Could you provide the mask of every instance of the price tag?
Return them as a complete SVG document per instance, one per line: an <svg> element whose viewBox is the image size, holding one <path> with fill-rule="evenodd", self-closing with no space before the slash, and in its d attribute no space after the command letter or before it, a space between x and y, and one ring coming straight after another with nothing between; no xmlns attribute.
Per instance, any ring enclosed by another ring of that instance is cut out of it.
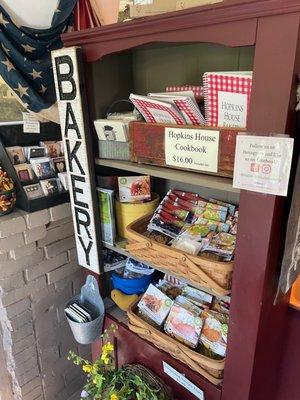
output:
<svg viewBox="0 0 300 400"><path fill-rule="evenodd" d="M180 373L169 365L169 364L163 361L163 369L166 374L191 393L198 399L203 400L205 400L204 393L203 391L186 378L185 377L184 375Z"/></svg>
<svg viewBox="0 0 300 400"><path fill-rule="evenodd" d="M220 132L213 130L195 129L173 128L165 128L165 157L167 165L172 166L204 171L217 173L218 169L219 147L219 138Z"/></svg>
<svg viewBox="0 0 300 400"><path fill-rule="evenodd" d="M285 196L287 195L293 150L293 144L294 140L292 138L284 137L256 136L248 135L237 135L233 184L233 187L263 193Z"/></svg>
<svg viewBox="0 0 300 400"><path fill-rule="evenodd" d="M27 112L23 112L23 132L26 133L40 133L40 123L39 121L34 115Z"/></svg>

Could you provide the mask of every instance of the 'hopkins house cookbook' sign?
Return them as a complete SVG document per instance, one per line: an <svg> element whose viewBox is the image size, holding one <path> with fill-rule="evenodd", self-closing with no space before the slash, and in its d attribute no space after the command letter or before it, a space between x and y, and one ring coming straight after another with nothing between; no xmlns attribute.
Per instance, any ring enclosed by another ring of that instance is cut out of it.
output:
<svg viewBox="0 0 300 400"><path fill-rule="evenodd" d="M78 258L79 264L84 267L94 272L99 273L100 269L98 249L98 240L100 237L99 227L95 226L97 206L95 197L96 191L92 184L94 177L93 164L89 152L91 148L88 142L90 139L86 133L89 132L88 123L84 116L85 94L80 86L79 75L79 67L81 60L80 49L75 47L57 50L52 52L52 59L56 90L58 104L60 117L61 128L67 162L67 169L69 181L70 195L73 217Z"/></svg>

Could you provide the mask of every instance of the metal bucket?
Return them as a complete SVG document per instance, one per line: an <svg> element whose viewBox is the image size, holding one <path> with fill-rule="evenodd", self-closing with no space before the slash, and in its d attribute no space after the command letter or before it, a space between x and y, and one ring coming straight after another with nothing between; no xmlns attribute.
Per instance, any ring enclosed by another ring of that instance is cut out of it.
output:
<svg viewBox="0 0 300 400"><path fill-rule="evenodd" d="M103 327L105 310L103 301L100 295L97 280L93 276L89 275L84 286L82 288L80 294L75 296L67 302L65 308L75 302L89 310L93 318L91 322L82 323L76 322L69 318L69 316L65 313L67 319L75 339L79 343L84 345L93 343L95 341L100 337Z"/></svg>

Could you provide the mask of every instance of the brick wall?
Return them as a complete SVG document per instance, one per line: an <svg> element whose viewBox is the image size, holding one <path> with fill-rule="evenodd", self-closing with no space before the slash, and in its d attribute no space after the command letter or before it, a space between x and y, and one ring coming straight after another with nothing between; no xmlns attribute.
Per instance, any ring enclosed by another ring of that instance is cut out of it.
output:
<svg viewBox="0 0 300 400"><path fill-rule="evenodd" d="M70 348L85 356L89 356L90 346L81 346L76 344L64 316L64 305L68 299L79 292L84 279L82 269L77 265L74 234L69 203L29 214L19 210L0 218L0 360L1 364L0 375L0 400L54 400L79 399L78 392L82 386L83 376L79 369L65 359Z"/></svg>

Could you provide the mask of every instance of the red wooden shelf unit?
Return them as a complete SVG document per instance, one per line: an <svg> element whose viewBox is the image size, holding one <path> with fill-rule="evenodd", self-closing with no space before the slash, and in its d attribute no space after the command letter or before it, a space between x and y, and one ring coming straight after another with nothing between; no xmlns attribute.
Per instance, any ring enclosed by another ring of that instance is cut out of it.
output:
<svg viewBox="0 0 300 400"><path fill-rule="evenodd" d="M85 62L93 62L115 53L135 48L150 43L206 43L223 45L231 47L255 46L253 71L254 76L248 128L249 133L285 133L291 136L295 135L296 119L295 107L296 99L297 76L300 72L299 36L300 16L300 0L225 0L223 3L155 16L99 28L66 34L63 38L65 46L81 46ZM194 373L188 372L184 366L177 366L192 379L195 384L204 389L207 400L263 400L275 399L278 368L284 339L288 300L283 297L276 306L273 306L280 264L280 256L284 242L283 212L287 210L285 198L245 191L240 192L240 219L232 289L232 304L230 317L229 338L224 380L222 388L216 388ZM157 365L162 362L158 358L167 356L147 343L142 344L123 326L121 332L122 340L135 345L137 350L142 351L143 345L147 354L140 354L140 360L144 361L148 353L155 370L159 372ZM123 344L124 362L134 358L130 353L133 347Z"/></svg>

